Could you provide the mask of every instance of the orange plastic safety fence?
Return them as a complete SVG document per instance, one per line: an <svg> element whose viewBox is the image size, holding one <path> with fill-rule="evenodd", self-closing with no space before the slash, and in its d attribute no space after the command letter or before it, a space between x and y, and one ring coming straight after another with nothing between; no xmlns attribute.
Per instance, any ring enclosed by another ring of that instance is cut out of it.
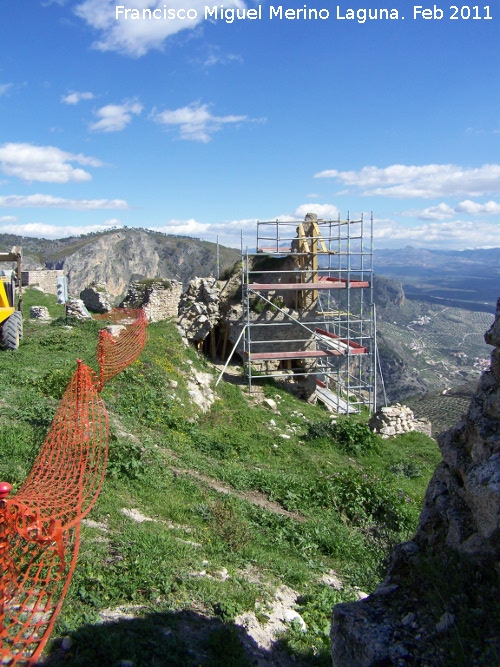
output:
<svg viewBox="0 0 500 667"><path fill-rule="evenodd" d="M79 361L77 370L69 383L40 452L29 475L15 496L7 498L9 484L0 484L0 637L2 641L0 666L34 665L48 639L72 577L78 552L80 521L92 508L103 484L106 467L109 429L107 411L99 392L101 382L92 370ZM123 332L113 344L106 337L98 355L103 360L105 372L100 368L100 379L112 377L112 358L121 371L126 366L125 359L134 360L145 344L145 318L139 313L127 327L132 327L132 337ZM133 351L132 339L136 344Z"/></svg>
<svg viewBox="0 0 500 667"><path fill-rule="evenodd" d="M101 390L103 385L129 365L138 357L147 339L147 318L144 310L124 309L117 309L102 316L102 319L110 320L117 325L123 325L124 329L118 329L114 335L105 330L101 330L96 353L100 369L99 386Z"/></svg>

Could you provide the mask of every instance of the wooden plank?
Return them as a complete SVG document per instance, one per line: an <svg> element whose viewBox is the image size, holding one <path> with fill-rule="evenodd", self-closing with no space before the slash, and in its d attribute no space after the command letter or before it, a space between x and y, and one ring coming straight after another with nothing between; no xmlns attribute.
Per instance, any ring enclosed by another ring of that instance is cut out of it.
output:
<svg viewBox="0 0 500 667"><path fill-rule="evenodd" d="M338 341L340 345L341 343L345 348L349 347L351 354L367 354L367 348L356 342L347 339L341 338L335 334L326 331L320 328L316 328L315 331L321 338L323 340L328 344L328 339L332 339L332 341Z"/></svg>
<svg viewBox="0 0 500 667"><path fill-rule="evenodd" d="M346 401L335 394L323 386L318 381L316 391L317 397L326 405L330 407L338 413L343 414L348 414L357 412L357 410Z"/></svg>

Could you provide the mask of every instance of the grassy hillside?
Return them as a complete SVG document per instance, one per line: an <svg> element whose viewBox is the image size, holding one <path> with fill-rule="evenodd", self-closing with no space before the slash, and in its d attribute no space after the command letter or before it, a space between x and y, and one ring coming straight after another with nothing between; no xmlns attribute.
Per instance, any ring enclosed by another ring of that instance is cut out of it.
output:
<svg viewBox="0 0 500 667"><path fill-rule="evenodd" d="M304 404L267 381L250 397L239 383L220 383L210 409L203 414L193 402L189 381L202 372L216 377L216 371L191 349L185 349L173 322L149 325L150 339L140 359L109 383L102 393L111 418L110 457L106 482L98 503L83 526L78 566L45 658L46 665L153 667L157 665L250 665L264 656L277 665L331 665L328 634L332 605L372 591L384 575L384 561L391 547L414 533L427 483L440 457L436 442L420 434L408 434L385 442L370 434L362 419L339 419L335 426L321 407ZM65 323L60 309L50 297L42 297L56 319L48 325L25 320L25 337L18 352L3 352L0 359L0 379L5 390L0 401L0 478L17 485L24 479L39 448L78 357L92 365L99 323ZM277 611L296 597L295 609L308 626L305 633L298 619L284 626L277 642L257 645L255 628L264 636L275 627ZM23 307L42 300L39 292L26 291ZM235 625L235 619L252 612L246 628ZM267 397L277 402L276 411L261 402Z"/></svg>

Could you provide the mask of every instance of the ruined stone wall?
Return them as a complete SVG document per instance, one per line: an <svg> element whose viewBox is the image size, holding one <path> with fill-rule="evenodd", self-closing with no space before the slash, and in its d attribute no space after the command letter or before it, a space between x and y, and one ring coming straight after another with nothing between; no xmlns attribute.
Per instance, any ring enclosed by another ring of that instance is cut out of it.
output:
<svg viewBox="0 0 500 667"><path fill-rule="evenodd" d="M65 275L64 270L33 270L31 271L22 271L22 285L25 286L35 287L45 293L52 294L57 296L57 279Z"/></svg>
<svg viewBox="0 0 500 667"><path fill-rule="evenodd" d="M220 291L215 277L196 278L190 282L187 290L181 297L178 308L179 324L189 341L198 343L206 339L209 334L219 322L221 316L220 307Z"/></svg>
<svg viewBox="0 0 500 667"><path fill-rule="evenodd" d="M147 317L150 322L155 322L177 317L178 313L178 307L183 288L182 283L174 280L164 281L159 280L157 281L141 281L131 283L128 289L127 295L120 305L121 307L136 308L144 308Z"/></svg>

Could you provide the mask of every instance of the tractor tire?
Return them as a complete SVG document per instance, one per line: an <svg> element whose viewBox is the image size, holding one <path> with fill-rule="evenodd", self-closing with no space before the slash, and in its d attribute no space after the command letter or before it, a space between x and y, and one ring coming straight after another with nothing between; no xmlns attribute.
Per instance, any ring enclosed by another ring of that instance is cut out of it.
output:
<svg viewBox="0 0 500 667"><path fill-rule="evenodd" d="M21 341L23 338L23 320L21 311L15 311L11 316L11 318L14 318L18 320L19 338Z"/></svg>
<svg viewBox="0 0 500 667"><path fill-rule="evenodd" d="M16 350L19 348L20 332L19 319L18 317L14 317L15 313L4 321L1 327L1 348L4 350Z"/></svg>

